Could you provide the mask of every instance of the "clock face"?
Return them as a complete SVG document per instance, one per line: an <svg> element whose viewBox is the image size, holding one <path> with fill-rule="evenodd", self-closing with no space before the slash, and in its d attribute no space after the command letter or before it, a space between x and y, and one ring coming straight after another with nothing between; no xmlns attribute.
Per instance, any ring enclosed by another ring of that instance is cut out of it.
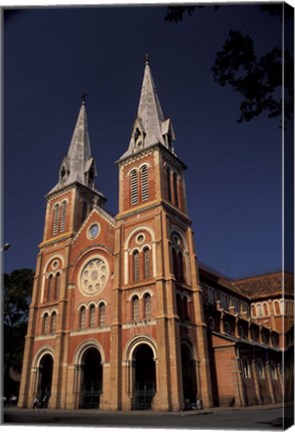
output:
<svg viewBox="0 0 295 432"><path fill-rule="evenodd" d="M88 231L88 235L91 239L95 238L98 234L99 232L99 228L98 224L95 224L91 225Z"/></svg>
<svg viewBox="0 0 295 432"><path fill-rule="evenodd" d="M96 257L87 263L84 267L80 275L80 287L83 293L87 295L91 295L96 294L103 289L107 282L109 275L109 271L107 263L101 258Z"/></svg>

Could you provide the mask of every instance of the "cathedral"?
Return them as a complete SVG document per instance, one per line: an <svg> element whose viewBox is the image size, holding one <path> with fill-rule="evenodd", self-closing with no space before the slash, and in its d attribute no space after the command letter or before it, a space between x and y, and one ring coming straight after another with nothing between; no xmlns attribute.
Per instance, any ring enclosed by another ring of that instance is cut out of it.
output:
<svg viewBox="0 0 295 432"><path fill-rule="evenodd" d="M43 239L39 247L24 355L18 407L31 409L35 398L45 401L48 409L69 409L90 408L109 411L128 410L178 411L185 409L200 409L215 406L242 406L281 402L292 398L293 385L292 378L293 311L292 274L277 272L234 281L197 261L192 223L188 214L184 173L187 167L176 154L174 148L175 136L171 119L165 119L152 76L149 61L146 60L138 108L128 147L117 161L119 173L119 209L115 217L105 209L106 196L95 186L96 166L91 151L87 122L86 105L83 99L67 154L61 162L57 183L46 196L47 203Z"/></svg>

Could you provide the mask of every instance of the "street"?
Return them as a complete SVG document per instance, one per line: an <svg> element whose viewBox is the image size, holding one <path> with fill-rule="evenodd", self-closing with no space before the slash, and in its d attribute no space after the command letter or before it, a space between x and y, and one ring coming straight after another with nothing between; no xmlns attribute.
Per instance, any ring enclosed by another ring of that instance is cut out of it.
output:
<svg viewBox="0 0 295 432"><path fill-rule="evenodd" d="M2 423L8 425L16 424L21 425L44 425L83 426L110 427L124 427L190 429L248 429L260 430L283 429L282 416L283 412L281 407L268 406L261 408L253 407L238 409L231 408L223 410L219 408L206 411L192 411L172 413L157 413L149 411L115 412L103 412L95 410L71 410L21 409L9 407L5 408L2 413Z"/></svg>

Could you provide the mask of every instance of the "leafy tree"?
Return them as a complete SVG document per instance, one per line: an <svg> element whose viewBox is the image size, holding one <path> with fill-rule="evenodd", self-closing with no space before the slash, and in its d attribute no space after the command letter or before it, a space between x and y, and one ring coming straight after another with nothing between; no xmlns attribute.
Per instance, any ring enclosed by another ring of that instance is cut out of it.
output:
<svg viewBox="0 0 295 432"><path fill-rule="evenodd" d="M250 36L239 31L230 30L228 39L224 43L222 50L217 53L214 66L212 68L214 80L222 86L229 85L237 92L241 94L242 100L240 104L240 116L237 122L249 121L263 112L267 114L269 118L280 117L282 113L282 62L284 61L285 70L284 89L284 105L285 115L287 119L292 119L294 103L293 101L294 89L294 63L290 53L286 49L283 53L279 47L275 47L269 52L259 58L255 54L255 48L253 40ZM176 23L182 20L185 15L191 16L197 9L201 9L205 6L170 6L168 10L165 20ZM260 11L269 13L272 16L279 16L282 21L283 4L259 5ZM292 9L285 5L285 19L293 19ZM218 9L217 5L214 9Z"/></svg>
<svg viewBox="0 0 295 432"><path fill-rule="evenodd" d="M21 371L22 360L24 347L24 342L26 333L32 289L33 285L34 273L31 269L18 269L9 274L4 274L2 291L3 301L3 308L4 352L5 392L6 394L11 386L11 381L9 377L9 372L11 367L15 370L19 372Z"/></svg>

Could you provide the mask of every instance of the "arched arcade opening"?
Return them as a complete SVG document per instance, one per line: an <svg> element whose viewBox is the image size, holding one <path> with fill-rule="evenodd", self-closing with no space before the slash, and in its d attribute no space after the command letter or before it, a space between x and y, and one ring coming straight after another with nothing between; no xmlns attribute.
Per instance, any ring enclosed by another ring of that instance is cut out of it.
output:
<svg viewBox="0 0 295 432"><path fill-rule="evenodd" d="M197 401L197 383L195 361L192 352L191 348L186 344L182 344L181 347L182 372L183 394L184 401L187 408L191 408L191 404L195 404Z"/></svg>
<svg viewBox="0 0 295 432"><path fill-rule="evenodd" d="M102 383L103 377L101 360L101 355L97 348L89 347L83 354L81 361L81 374L80 395L79 408L94 408L98 409L100 402L100 398L102 391Z"/></svg>
<svg viewBox="0 0 295 432"><path fill-rule="evenodd" d="M134 399L133 408L137 410L146 410L152 408L153 399L155 395L156 391L156 369L153 351L148 344L143 343L136 347L133 353L133 375L134 383L133 387L134 391Z"/></svg>
<svg viewBox="0 0 295 432"><path fill-rule="evenodd" d="M42 404L43 407L47 407L48 403L51 393L52 380L53 370L53 358L50 354L46 354L42 356L39 365L38 373L39 371L38 384L37 397Z"/></svg>

